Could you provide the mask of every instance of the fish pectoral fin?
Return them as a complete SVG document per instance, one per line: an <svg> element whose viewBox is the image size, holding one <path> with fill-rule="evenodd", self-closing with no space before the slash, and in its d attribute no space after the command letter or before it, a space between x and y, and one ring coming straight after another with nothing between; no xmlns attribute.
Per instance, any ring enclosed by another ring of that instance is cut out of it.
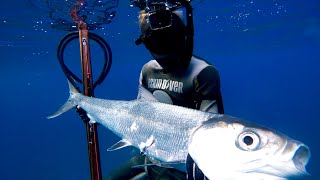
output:
<svg viewBox="0 0 320 180"><path fill-rule="evenodd" d="M185 162L183 161L178 161L174 162L164 162L160 163L161 164L157 166L161 167L170 168L175 168L175 166L185 164Z"/></svg>
<svg viewBox="0 0 320 180"><path fill-rule="evenodd" d="M141 153L144 154L146 152L147 148L148 148L154 144L155 142L154 136L152 135L145 141L147 142L143 142L138 145Z"/></svg>
<svg viewBox="0 0 320 180"><path fill-rule="evenodd" d="M134 168L144 168L148 166L156 166L166 168L174 168L175 165L184 164L184 162L180 161L182 162L163 162L146 164L134 166L131 167Z"/></svg>
<svg viewBox="0 0 320 180"><path fill-rule="evenodd" d="M145 164L133 166L130 168L143 168L151 166L154 166L165 167L160 165L162 164L158 163L153 163L151 164Z"/></svg>
<svg viewBox="0 0 320 180"><path fill-rule="evenodd" d="M118 142L114 144L114 145L107 149L107 151L112 151L116 150L129 146L133 145L128 141L124 139L123 139Z"/></svg>

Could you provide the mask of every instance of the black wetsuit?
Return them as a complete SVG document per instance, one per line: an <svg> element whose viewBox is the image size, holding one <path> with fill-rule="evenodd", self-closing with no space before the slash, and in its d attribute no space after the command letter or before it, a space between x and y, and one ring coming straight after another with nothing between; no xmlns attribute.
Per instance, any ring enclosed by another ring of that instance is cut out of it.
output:
<svg viewBox="0 0 320 180"><path fill-rule="evenodd" d="M216 110L211 110L212 106L217 105L218 109L217 113L224 113L221 93L220 88L220 78L218 73L215 67L209 64L202 59L193 56L191 61L187 69L179 71L179 70L167 72L158 64L156 60L152 60L143 66L140 77L140 87L139 92L138 99L144 99L148 100L153 99L146 93L151 92L157 99L157 92L161 91L166 93L171 99L174 105L182 106L205 111L213 112Z"/></svg>
<svg viewBox="0 0 320 180"><path fill-rule="evenodd" d="M187 69L171 71L167 71L160 66L156 60L151 60L142 67L140 78L138 99L153 100L191 108L209 112L220 113L224 113L221 93L220 88L220 78L216 68L202 59L193 56ZM139 165L146 163L152 163L149 158L145 159L145 156L137 155L115 172L114 172L105 179L132 179L134 174L138 174L144 172L144 169L134 169L130 171L130 166ZM173 169L169 169L153 166L146 168L148 176L146 179L186 179L186 173Z"/></svg>

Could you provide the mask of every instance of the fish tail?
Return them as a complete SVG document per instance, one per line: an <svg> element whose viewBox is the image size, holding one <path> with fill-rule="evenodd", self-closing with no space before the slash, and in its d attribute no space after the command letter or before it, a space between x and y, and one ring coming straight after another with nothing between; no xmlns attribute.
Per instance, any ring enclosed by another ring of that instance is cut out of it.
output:
<svg viewBox="0 0 320 180"><path fill-rule="evenodd" d="M54 118L60 115L77 106L77 102L75 100L75 95L80 94L78 90L68 81L69 89L69 91L70 95L66 103L59 108L59 110L52 114L46 117L49 119Z"/></svg>

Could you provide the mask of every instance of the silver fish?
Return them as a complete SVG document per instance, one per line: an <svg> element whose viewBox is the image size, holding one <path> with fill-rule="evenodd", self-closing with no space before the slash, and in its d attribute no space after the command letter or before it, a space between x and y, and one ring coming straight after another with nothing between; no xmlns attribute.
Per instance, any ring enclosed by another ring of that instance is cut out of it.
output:
<svg viewBox="0 0 320 180"><path fill-rule="evenodd" d="M286 179L293 176L301 176L308 175L305 168L310 158L310 150L306 145L274 130L246 122L238 118L220 114L214 114L158 102L138 100L128 101L123 101L107 100L83 96L69 83L70 91L70 96L67 102L55 113L47 118L53 118L63 113L76 106L80 107L86 111L91 123L98 123L104 126L123 139L108 149L113 150L128 146L137 147L143 153L160 163L156 165L165 166L170 165L182 171L186 171L185 166L186 158L188 153L203 172L209 179ZM182 166L173 166L181 162Z"/></svg>

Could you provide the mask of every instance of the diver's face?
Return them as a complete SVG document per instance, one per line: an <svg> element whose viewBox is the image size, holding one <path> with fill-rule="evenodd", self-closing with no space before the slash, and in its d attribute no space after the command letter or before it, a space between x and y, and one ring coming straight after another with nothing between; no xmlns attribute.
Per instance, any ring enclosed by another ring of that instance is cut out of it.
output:
<svg viewBox="0 0 320 180"><path fill-rule="evenodd" d="M184 51L186 46L185 39L185 23L182 17L184 12L181 7L180 9L168 13L166 12L162 12L155 16L149 13L145 13L145 11L140 11L139 20L139 26L142 33L145 34L144 44L161 66L174 65ZM161 17L166 16L168 17Z"/></svg>

